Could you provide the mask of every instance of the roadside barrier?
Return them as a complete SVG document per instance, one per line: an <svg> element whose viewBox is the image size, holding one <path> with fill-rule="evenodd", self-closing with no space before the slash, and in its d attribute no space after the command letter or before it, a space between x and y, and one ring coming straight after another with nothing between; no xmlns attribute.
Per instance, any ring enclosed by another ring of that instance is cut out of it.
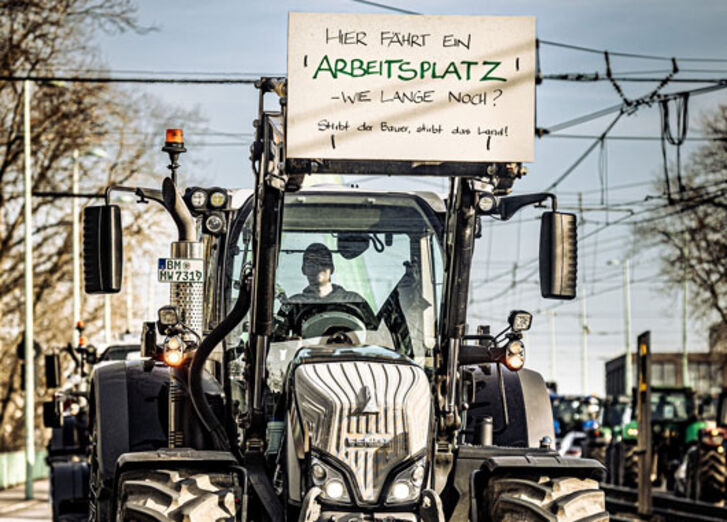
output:
<svg viewBox="0 0 727 522"><path fill-rule="evenodd" d="M6 453L0 453L0 490L2 490L25 482L26 474L25 452L22 450L19 451ZM46 463L46 450L36 451L35 462L33 472L33 479L35 480L48 477L48 467Z"/></svg>

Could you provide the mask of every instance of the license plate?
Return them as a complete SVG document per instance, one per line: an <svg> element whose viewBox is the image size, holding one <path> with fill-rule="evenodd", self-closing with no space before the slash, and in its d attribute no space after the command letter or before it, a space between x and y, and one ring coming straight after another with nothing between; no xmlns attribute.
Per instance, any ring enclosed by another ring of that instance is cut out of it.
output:
<svg viewBox="0 0 727 522"><path fill-rule="evenodd" d="M169 258L160 258L158 261L158 281L169 283L200 283L203 281L204 267L203 259Z"/></svg>

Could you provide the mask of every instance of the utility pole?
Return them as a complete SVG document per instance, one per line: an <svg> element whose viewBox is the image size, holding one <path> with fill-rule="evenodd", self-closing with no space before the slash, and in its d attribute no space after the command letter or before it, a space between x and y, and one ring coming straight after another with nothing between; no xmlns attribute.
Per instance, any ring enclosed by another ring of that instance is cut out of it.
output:
<svg viewBox="0 0 727 522"><path fill-rule="evenodd" d="M681 355L682 363L682 386L689 386L688 360L687 337L687 326L688 304L688 284L686 275L686 268L685 268L682 285L682 357ZM685 259L686 257L686 246L685 248Z"/></svg>
<svg viewBox="0 0 727 522"><path fill-rule="evenodd" d="M132 267L130 257L127 260L127 280L125 289L126 297L126 332L128 335L131 331L133 320L133 284L134 280Z"/></svg>
<svg viewBox="0 0 727 522"><path fill-rule="evenodd" d="M25 453L26 461L25 498L29 500L34 498L33 485L33 473L35 458L34 432L35 428L34 380L34 366L35 362L34 353L33 277L32 222L32 186L31 163L31 115L30 108L31 84L30 80L24 80L24 192L24 234L25 252L24 256L25 282L25 332L24 336L25 368Z"/></svg>
<svg viewBox="0 0 727 522"><path fill-rule="evenodd" d="M80 288L80 237L79 214L79 205L78 198L74 197L72 198L72 257L73 289L72 302L73 312L72 341L73 347L78 346L78 342L80 334L76 326L81 319ZM73 150L72 189L72 194L77 194L79 189L79 152L77 148Z"/></svg>
<svg viewBox="0 0 727 522"><path fill-rule="evenodd" d="M549 314L550 330L550 339L551 343L550 350L550 380L555 383L557 378L556 371L556 342L555 319L555 310L550 310Z"/></svg>
<svg viewBox="0 0 727 522"><path fill-rule="evenodd" d="M111 311L110 294L104 294L104 322L103 320L104 328L104 336L105 342L107 346L111 344Z"/></svg>
<svg viewBox="0 0 727 522"><path fill-rule="evenodd" d="M587 318L586 295L587 293L585 271L581 269L581 285L580 294L581 298L582 340L581 360L582 372L582 391L583 395L587 395L589 386L588 379L588 327ZM578 203L580 219L580 224L582 227L585 223L583 214L582 193L578 193Z"/></svg>
<svg viewBox="0 0 727 522"><path fill-rule="evenodd" d="M79 190L79 172L81 155L78 148L74 148L72 155L73 159L71 201L72 199L72 260L73 282L73 335L72 333L73 346L78 346L78 341L80 334L76 326L81 320L81 289L80 262L81 258L80 247ZM106 157L106 152L99 148L95 147L92 149L84 152L82 156Z"/></svg>
<svg viewBox="0 0 727 522"><path fill-rule="evenodd" d="M582 329L582 350L581 354L582 374L582 389L583 395L588 395L588 390L589 386L588 379L588 328L587 319L586 296L586 284L581 284L581 307Z"/></svg>
<svg viewBox="0 0 727 522"><path fill-rule="evenodd" d="M624 282L624 298L625 342L626 357L625 360L625 377L626 395L630 397L633 386L633 376L631 338L631 306L630 283L630 260L627 258L622 261Z"/></svg>
<svg viewBox="0 0 727 522"><path fill-rule="evenodd" d="M153 270L149 272L147 288L147 302L146 321L149 321L155 319L155 297L156 299L155 274Z"/></svg>

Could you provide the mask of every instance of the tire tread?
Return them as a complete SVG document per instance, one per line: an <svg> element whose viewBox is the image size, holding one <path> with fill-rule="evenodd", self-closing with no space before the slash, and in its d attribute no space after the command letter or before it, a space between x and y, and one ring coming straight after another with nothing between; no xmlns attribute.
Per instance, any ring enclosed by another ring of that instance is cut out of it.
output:
<svg viewBox="0 0 727 522"><path fill-rule="evenodd" d="M489 510L490 519L494 521L555 522L592 522L609 521L609 516L605 507L605 493L600 490L597 481L590 479L581 479L573 477L550 477L546 476L534 477L507 476L491 480L485 496Z"/></svg>

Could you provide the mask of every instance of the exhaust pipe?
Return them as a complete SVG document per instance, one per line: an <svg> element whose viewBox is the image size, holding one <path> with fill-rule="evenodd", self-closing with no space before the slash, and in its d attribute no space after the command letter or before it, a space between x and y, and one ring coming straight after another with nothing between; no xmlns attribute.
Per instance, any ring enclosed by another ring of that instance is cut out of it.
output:
<svg viewBox="0 0 727 522"><path fill-rule="evenodd" d="M204 259L203 244L197 240L197 232L194 219L189 211L171 178L167 177L163 180L162 193L165 207L172 217L177 227L179 240L171 244L171 257L182 259ZM203 294L204 286L203 281L197 282L175 282L170 284L170 303L178 309L182 323L201 336L203 327Z"/></svg>

